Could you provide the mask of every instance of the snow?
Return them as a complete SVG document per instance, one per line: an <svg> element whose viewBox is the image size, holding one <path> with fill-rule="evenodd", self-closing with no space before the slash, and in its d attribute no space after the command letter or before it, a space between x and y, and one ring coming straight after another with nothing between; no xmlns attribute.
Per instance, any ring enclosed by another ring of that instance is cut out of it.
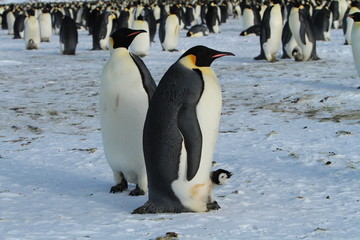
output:
<svg viewBox="0 0 360 240"><path fill-rule="evenodd" d="M42 43L39 50L25 50L24 40L13 40L4 29L0 32L0 239L154 239L165 236L166 232L176 232L180 239L358 239L360 216L360 151L358 147L360 132L360 82L355 69L350 46L345 46L342 30L332 30L331 42L318 42L319 61L300 62L280 59L274 63L252 60L260 53L258 36L240 37L242 19L229 19L227 23L220 26L221 33L199 38L185 38L186 30L181 31L179 52L162 52L158 38L151 48L149 55L143 59L157 82L172 63L191 46L202 44L218 50L234 52L235 57L224 57L215 61L212 66L221 83L223 91L223 108L220 133L214 158L217 163L214 169L223 168L235 173L227 184L215 190L215 197L222 209L205 213L131 215L132 211L147 201L147 196L131 197L128 193L110 194L109 189L113 185L112 172L105 159L101 141L98 108L98 96L101 71L110 54L106 51L90 51L92 45L91 38L85 31L81 32L76 56L60 56L58 36L53 36L50 43Z"/></svg>

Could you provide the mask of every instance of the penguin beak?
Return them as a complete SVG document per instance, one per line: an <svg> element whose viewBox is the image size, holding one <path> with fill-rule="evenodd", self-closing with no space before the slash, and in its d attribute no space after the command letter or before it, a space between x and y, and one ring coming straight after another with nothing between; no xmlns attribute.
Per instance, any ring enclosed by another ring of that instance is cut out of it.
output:
<svg viewBox="0 0 360 240"><path fill-rule="evenodd" d="M136 36L141 33L145 33L148 31L142 30L136 30L136 32L133 32L127 35L127 37L134 36L135 35Z"/></svg>
<svg viewBox="0 0 360 240"><path fill-rule="evenodd" d="M217 54L216 54L210 57L215 59L218 58L225 56L234 56L236 55L230 52L221 52Z"/></svg>

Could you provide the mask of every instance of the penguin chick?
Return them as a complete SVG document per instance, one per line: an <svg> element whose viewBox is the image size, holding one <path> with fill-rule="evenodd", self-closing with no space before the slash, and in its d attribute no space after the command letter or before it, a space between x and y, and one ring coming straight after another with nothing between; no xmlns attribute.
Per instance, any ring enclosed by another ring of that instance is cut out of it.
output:
<svg viewBox="0 0 360 240"><path fill-rule="evenodd" d="M217 169L219 170L213 171L210 173L210 177L214 187L220 186L226 184L233 174L230 172L226 170L222 169Z"/></svg>

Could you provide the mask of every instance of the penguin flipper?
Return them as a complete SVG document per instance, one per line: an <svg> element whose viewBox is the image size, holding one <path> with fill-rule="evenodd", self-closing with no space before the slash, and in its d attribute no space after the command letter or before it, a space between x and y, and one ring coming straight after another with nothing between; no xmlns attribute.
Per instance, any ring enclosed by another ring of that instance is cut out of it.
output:
<svg viewBox="0 0 360 240"><path fill-rule="evenodd" d="M305 45L306 45L306 41L305 36L306 36L307 26L304 22L304 21L305 20L301 21L300 28L300 36L301 42Z"/></svg>
<svg viewBox="0 0 360 240"><path fill-rule="evenodd" d="M186 149L187 155L187 180L190 181L196 174L200 165L201 154L202 144L202 135L196 113L196 107L197 103L185 103L180 109L178 115L178 126L180 130L184 139L184 144Z"/></svg>
<svg viewBox="0 0 360 240"><path fill-rule="evenodd" d="M148 95L149 101L149 103L154 93L156 88L156 84L150 72L144 63L140 58L133 54L130 54L130 55L134 61L138 68L140 72L142 80L143 86Z"/></svg>

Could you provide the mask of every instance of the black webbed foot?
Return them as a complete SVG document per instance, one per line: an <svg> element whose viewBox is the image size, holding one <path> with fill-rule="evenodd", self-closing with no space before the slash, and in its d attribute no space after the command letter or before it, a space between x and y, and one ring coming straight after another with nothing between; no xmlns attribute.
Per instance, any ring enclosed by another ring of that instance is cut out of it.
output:
<svg viewBox="0 0 360 240"><path fill-rule="evenodd" d="M145 194L145 192L141 189L139 188L138 184L137 184L135 189L131 191L130 191L129 195L132 196L146 195Z"/></svg>
<svg viewBox="0 0 360 240"><path fill-rule="evenodd" d="M121 182L121 183L118 184L112 187L111 186L110 193L124 192L123 191L127 189L128 189L128 184L126 180L125 179L124 177L122 181Z"/></svg>

